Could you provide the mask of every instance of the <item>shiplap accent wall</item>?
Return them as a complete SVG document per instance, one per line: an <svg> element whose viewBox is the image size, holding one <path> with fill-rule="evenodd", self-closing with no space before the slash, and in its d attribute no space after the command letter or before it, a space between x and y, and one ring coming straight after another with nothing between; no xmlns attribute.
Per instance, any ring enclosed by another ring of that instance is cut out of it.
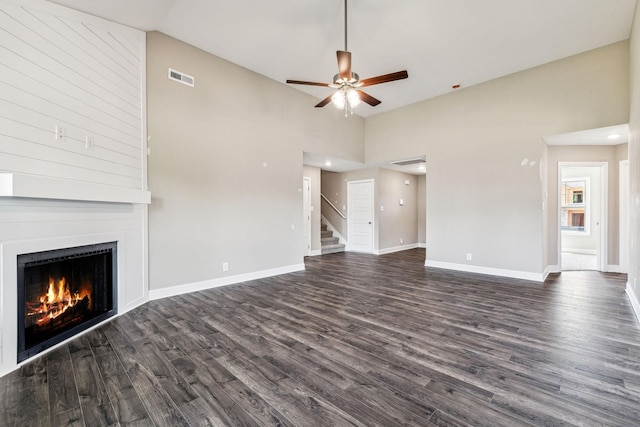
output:
<svg viewBox="0 0 640 427"><path fill-rule="evenodd" d="M148 300L148 204L150 200L146 176L146 33L129 28L41 0L0 0L0 376L17 368L17 286L16 267L18 254L113 241L118 241L118 313L123 313ZM56 140L55 127L65 128L65 141ZM86 147L87 136L93 140L93 148Z"/></svg>
<svg viewBox="0 0 640 427"><path fill-rule="evenodd" d="M145 93L145 33L44 2L36 1L17 2L0 0L0 171L78 182L92 184L146 191ZM56 126L65 130L64 141L56 140ZM87 147L87 137L93 140L93 147Z"/></svg>

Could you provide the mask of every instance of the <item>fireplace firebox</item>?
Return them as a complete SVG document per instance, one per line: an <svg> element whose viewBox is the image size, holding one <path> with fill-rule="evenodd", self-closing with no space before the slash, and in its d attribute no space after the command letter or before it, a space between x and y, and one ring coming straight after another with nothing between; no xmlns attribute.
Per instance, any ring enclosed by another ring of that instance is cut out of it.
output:
<svg viewBox="0 0 640 427"><path fill-rule="evenodd" d="M18 304L18 362L25 360L60 342L81 332L116 314L117 310L117 242L109 242L91 245L18 255L17 260Z"/></svg>

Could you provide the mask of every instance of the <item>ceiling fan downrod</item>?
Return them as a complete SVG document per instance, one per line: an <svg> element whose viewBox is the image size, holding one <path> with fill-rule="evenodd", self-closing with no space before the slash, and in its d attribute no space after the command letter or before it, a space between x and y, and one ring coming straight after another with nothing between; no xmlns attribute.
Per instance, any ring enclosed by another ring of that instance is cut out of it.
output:
<svg viewBox="0 0 640 427"><path fill-rule="evenodd" d="M348 0L344 0L344 28L345 26L344 37L345 51L348 51L347 36L347 4Z"/></svg>

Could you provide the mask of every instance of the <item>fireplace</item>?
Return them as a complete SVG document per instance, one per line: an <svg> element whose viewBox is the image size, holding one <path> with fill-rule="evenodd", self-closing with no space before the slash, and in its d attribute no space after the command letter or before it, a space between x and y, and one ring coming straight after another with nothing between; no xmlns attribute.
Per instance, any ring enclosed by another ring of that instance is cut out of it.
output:
<svg viewBox="0 0 640 427"><path fill-rule="evenodd" d="M77 247L18 255L17 260L18 312L18 336L17 361L21 362L66 339L101 322L117 313L117 241Z"/></svg>

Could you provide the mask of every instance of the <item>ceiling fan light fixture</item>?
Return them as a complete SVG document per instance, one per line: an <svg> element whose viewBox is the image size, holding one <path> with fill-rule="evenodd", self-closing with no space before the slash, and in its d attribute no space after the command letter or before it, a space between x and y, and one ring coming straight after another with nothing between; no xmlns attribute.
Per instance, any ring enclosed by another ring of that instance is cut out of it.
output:
<svg viewBox="0 0 640 427"><path fill-rule="evenodd" d="M346 98L344 93L342 90L338 90L331 98L331 100L335 107L339 109L343 109L345 106Z"/></svg>
<svg viewBox="0 0 640 427"><path fill-rule="evenodd" d="M361 100L357 91L353 89L349 89L347 92L347 100L351 108L353 108L360 104Z"/></svg>

